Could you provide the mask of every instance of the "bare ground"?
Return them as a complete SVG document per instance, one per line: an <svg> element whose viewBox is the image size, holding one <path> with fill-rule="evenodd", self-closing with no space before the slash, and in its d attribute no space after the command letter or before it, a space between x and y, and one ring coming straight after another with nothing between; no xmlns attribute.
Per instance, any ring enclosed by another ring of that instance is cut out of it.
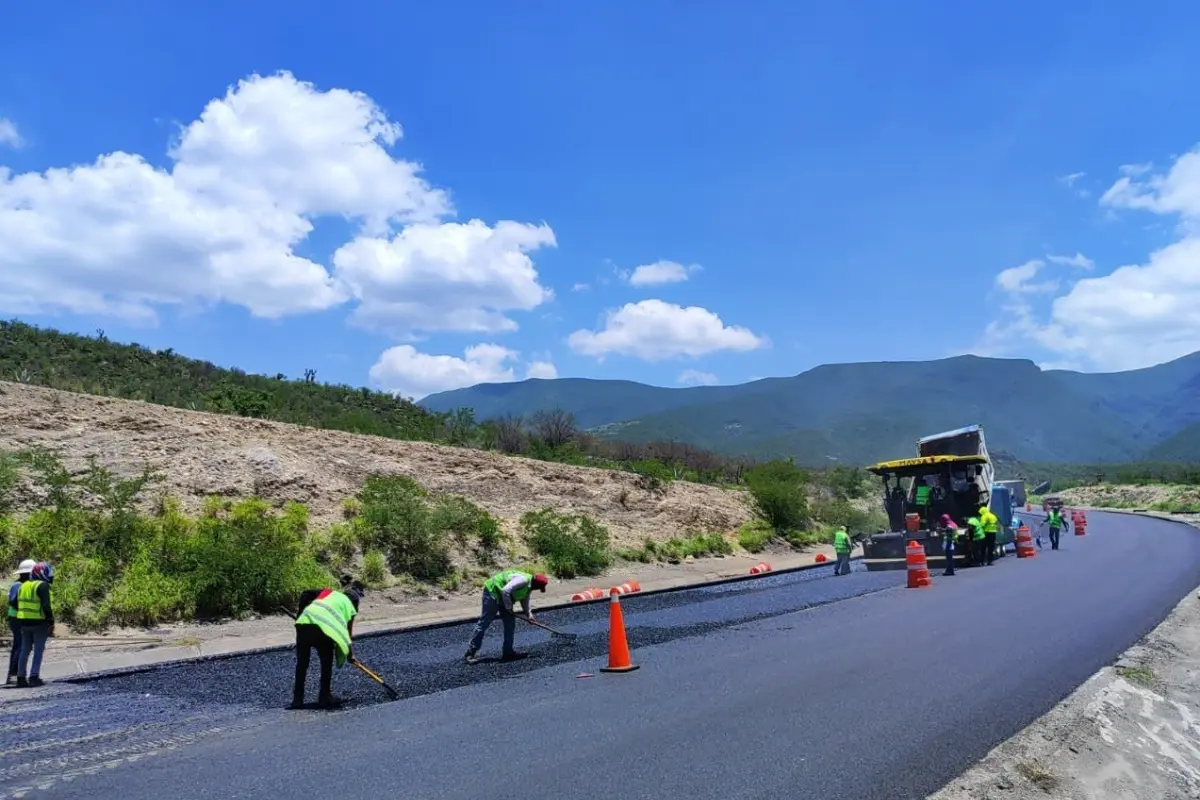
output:
<svg viewBox="0 0 1200 800"><path fill-rule="evenodd" d="M1200 597L1190 593L1163 623L1111 667L1104 668L1048 714L992 751L986 758L929 800L1189 800L1200 797Z"/></svg>
<svg viewBox="0 0 1200 800"><path fill-rule="evenodd" d="M293 500L307 505L317 526L339 520L342 501L357 492L370 473L405 474L433 492L463 495L498 516L510 531L523 512L549 507L561 512L588 514L608 527L616 545L639 545L646 539L664 540L689 533L730 532L751 517L744 493L684 482L671 483L660 495L638 487L635 474L551 463L474 450L339 432L0 382L0 448L19 449L37 445L58 449L70 470L84 470L87 456L96 456L102 465L121 475L139 474L145 464L165 476L164 491L179 498L186 510L196 511L205 497L215 495L233 498L257 496L278 505Z"/></svg>
<svg viewBox="0 0 1200 800"><path fill-rule="evenodd" d="M1200 487L1175 485L1118 485L1103 484L1094 486L1081 487L1065 490L1059 494L1068 506L1074 506L1169 512L1188 521L1200 520Z"/></svg>

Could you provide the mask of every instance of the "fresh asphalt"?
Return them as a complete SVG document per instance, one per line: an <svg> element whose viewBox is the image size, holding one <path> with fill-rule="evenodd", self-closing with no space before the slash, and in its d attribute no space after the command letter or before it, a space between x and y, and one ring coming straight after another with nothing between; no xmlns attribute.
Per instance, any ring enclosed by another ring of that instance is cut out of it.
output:
<svg viewBox="0 0 1200 800"><path fill-rule="evenodd" d="M865 800L925 797L1042 713L1157 624L1200 579L1200 534L1187 526L1132 516L1093 514L1087 537L1063 536L1063 549L1023 561L1010 556L989 568L965 570L924 590L905 590L903 571L832 577L827 570L623 600L637 672L619 675L602 674L607 604L547 612L544 621L582 634L574 646L555 643L540 632L518 630L534 657L514 664L459 665L467 626L361 640L355 653L398 687L406 699L383 704L373 684L346 668L336 675L336 688L353 702L338 713L283 711L290 687L291 654L271 653L171 667L77 685L57 685L0 705L0 796L70 798L291 798L297 796L477 798L514 793L526 798L765 798L804 797ZM497 649L498 624L484 646Z"/></svg>

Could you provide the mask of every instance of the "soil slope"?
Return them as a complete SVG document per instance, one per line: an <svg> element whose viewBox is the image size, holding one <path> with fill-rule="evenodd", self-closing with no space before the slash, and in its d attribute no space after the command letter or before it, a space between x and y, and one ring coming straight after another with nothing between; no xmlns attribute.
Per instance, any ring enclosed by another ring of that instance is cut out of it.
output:
<svg viewBox="0 0 1200 800"><path fill-rule="evenodd" d="M205 496L259 497L280 505L289 500L308 504L317 525L339 519L342 500L354 495L370 473L407 474L432 492L462 494L512 525L524 512L547 507L563 512L588 514L609 527L616 544L638 544L648 537L661 540L689 532L729 532L751 517L744 493L677 481L659 495L639 488L635 474L570 466L473 450L324 430L0 382L0 448L16 450L40 444L58 450L71 470L83 470L90 455L118 474L135 475L146 465L165 475L164 491L177 496L188 510L196 510Z"/></svg>

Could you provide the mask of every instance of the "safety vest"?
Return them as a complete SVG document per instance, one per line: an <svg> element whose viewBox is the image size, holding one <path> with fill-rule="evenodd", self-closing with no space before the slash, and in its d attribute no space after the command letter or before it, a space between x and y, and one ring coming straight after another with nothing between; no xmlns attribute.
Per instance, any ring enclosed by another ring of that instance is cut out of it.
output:
<svg viewBox="0 0 1200 800"><path fill-rule="evenodd" d="M10 603L7 607L8 618L12 619L17 618L18 613L17 608ZM9 595L10 599L14 597L14 588L18 592L23 583L19 581L13 583L10 588Z"/></svg>
<svg viewBox="0 0 1200 800"><path fill-rule="evenodd" d="M849 553L852 549L852 544L849 536L847 532L839 529L835 532L834 541L834 547L836 552L841 553Z"/></svg>
<svg viewBox="0 0 1200 800"><path fill-rule="evenodd" d="M22 584L18 594L18 607L16 616L20 621L40 622L46 620L42 607L41 601L37 594L39 588L43 582L30 580Z"/></svg>
<svg viewBox="0 0 1200 800"><path fill-rule="evenodd" d="M985 538L985 530L983 522L978 517L970 517L967 521L973 530L973 538L976 540L981 540Z"/></svg>
<svg viewBox="0 0 1200 800"><path fill-rule="evenodd" d="M1063 519L1059 511L1055 510L1050 510L1048 517L1048 523L1051 528L1060 528L1063 524Z"/></svg>
<svg viewBox="0 0 1200 800"><path fill-rule="evenodd" d="M485 590L501 600L503 587L516 576L523 576L526 581L525 585L513 591L512 595L514 602L522 602L528 598L532 589L532 574L510 568L501 572L486 581L484 585Z"/></svg>
<svg viewBox="0 0 1200 800"><path fill-rule="evenodd" d="M999 521L997 516L989 510L986 510L982 516L981 520L985 533L996 533Z"/></svg>
<svg viewBox="0 0 1200 800"><path fill-rule="evenodd" d="M351 639L348 625L358 613L352 602L343 592L333 590L325 597L311 602L296 619L296 625L308 624L316 625L333 641L337 649L336 656L338 667L345 664L351 648Z"/></svg>

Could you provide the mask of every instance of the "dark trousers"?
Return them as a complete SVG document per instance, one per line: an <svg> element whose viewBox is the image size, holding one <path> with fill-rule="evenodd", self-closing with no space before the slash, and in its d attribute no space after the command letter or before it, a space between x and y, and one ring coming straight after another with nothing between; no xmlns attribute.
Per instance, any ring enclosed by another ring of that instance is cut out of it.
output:
<svg viewBox="0 0 1200 800"><path fill-rule="evenodd" d="M984 539L977 539L972 536L967 542L967 562L969 566L977 566L983 564Z"/></svg>
<svg viewBox="0 0 1200 800"><path fill-rule="evenodd" d="M17 676L22 642L22 633L20 623L15 617L9 617L8 620L9 627L13 642L10 655L10 659L7 676L10 680Z"/></svg>
<svg viewBox="0 0 1200 800"><path fill-rule="evenodd" d="M946 565L944 575L951 576L955 575L955 564L954 562L955 552L953 548L948 548L944 547L944 553L946 561Z"/></svg>
<svg viewBox="0 0 1200 800"><path fill-rule="evenodd" d="M983 541L985 554L985 563L990 566L994 561L996 542L996 532L985 533L985 537Z"/></svg>
<svg viewBox="0 0 1200 800"><path fill-rule="evenodd" d="M293 696L294 703L302 704L305 692L305 685L312 649L316 649L320 663L320 680L319 701L325 701L331 697L331 683L336 644L316 625L312 624L296 624L296 669Z"/></svg>
<svg viewBox="0 0 1200 800"><path fill-rule="evenodd" d="M1060 534L1061 532L1059 528L1055 527L1049 527L1049 536L1053 550L1059 549Z"/></svg>

